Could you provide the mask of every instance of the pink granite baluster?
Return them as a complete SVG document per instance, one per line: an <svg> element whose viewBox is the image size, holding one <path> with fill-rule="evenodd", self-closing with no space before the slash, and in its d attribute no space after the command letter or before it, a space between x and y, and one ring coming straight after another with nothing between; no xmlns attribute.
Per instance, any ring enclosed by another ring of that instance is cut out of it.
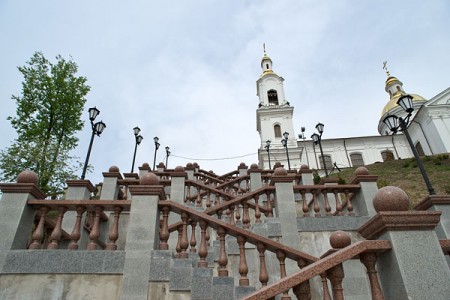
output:
<svg viewBox="0 0 450 300"><path fill-rule="evenodd" d="M282 278L286 277L286 273L285 260L286 256L285 253L279 250L276 253L276 255L279 261L280 269L280 278ZM283 297L282 295L281 299L286 300L290 300L291 298L288 293L289 293L289 290L287 290L283 292Z"/></svg>
<svg viewBox="0 0 450 300"><path fill-rule="evenodd" d="M68 208L64 206L59 206L58 209L58 214L57 221L53 230L50 237L50 242L47 248L50 249L58 249L59 247L59 243L61 239L63 231L62 228L62 222L64 215Z"/></svg>
<svg viewBox="0 0 450 300"><path fill-rule="evenodd" d="M313 189L311 192L313 196L313 208L315 213L315 217L319 217L321 216L320 211L320 207L318 203L317 196L317 190Z"/></svg>
<svg viewBox="0 0 450 300"><path fill-rule="evenodd" d="M372 299L375 300L384 300L384 296L379 283L377 273L375 266L377 259L377 258L376 254L372 252L367 252L369 253L364 253L360 254L360 261L365 265L369 279L369 281L371 288Z"/></svg>
<svg viewBox="0 0 450 300"><path fill-rule="evenodd" d="M182 225L177 228L178 234L178 238L176 248L177 255L176 256L177 258L181 258L181 242L183 230L183 226Z"/></svg>
<svg viewBox="0 0 450 300"><path fill-rule="evenodd" d="M227 268L228 260L226 252L225 243L225 236L226 232L224 228L220 226L217 230L217 234L219 235L220 247L219 257L218 262L219 266L218 271L218 276L221 277L226 277L228 276L228 272Z"/></svg>
<svg viewBox="0 0 450 300"><path fill-rule="evenodd" d="M240 257L239 264L239 274L240 272L239 286L249 286L249 278L247 277L248 271L248 267L246 259L245 248L246 238L242 236L239 235L237 238L237 242L239 246Z"/></svg>
<svg viewBox="0 0 450 300"><path fill-rule="evenodd" d="M293 292L297 299L311 300L311 292L309 280L307 280L293 287ZM304 268L307 264L305 260L301 259L299 259L297 263L300 269Z"/></svg>
<svg viewBox="0 0 450 300"><path fill-rule="evenodd" d="M123 209L122 207L118 206L114 206L114 218L113 223L108 234L108 237L109 241L106 246L106 250L117 250L116 240L117 242L119 235L119 229L118 231L120 215Z"/></svg>
<svg viewBox="0 0 450 300"><path fill-rule="evenodd" d="M96 250L98 245L98 241L100 234L100 220L101 214L103 211L103 207L99 206L95 206L94 211L94 219L91 230L89 236L90 241L87 247L87 250Z"/></svg>
<svg viewBox="0 0 450 300"><path fill-rule="evenodd" d="M269 275L268 275L266 266L265 257L265 253L266 247L263 243L259 242L257 244L257 249L259 253L260 261L260 268L259 279L262 285L262 286L266 286L269 279Z"/></svg>
<svg viewBox="0 0 450 300"><path fill-rule="evenodd" d="M257 195L254 197L255 205L255 223L261 223L261 214L259 205L258 201L259 203L259 195Z"/></svg>
<svg viewBox="0 0 450 300"><path fill-rule="evenodd" d="M232 205L229 207L230 211L230 225L235 226L235 207L236 206Z"/></svg>
<svg viewBox="0 0 450 300"><path fill-rule="evenodd" d="M243 219L242 217L243 227L244 229L248 229L250 228L250 224L249 207L246 199L242 202L243 204Z"/></svg>
<svg viewBox="0 0 450 300"><path fill-rule="evenodd" d="M336 300L344 300L343 288L342 287L342 282L344 278L344 272L342 264L338 264L338 265L327 271L327 275L330 280L332 287L333 295L333 299Z"/></svg>
<svg viewBox="0 0 450 300"><path fill-rule="evenodd" d="M302 201L302 207L303 215L304 217L308 217L310 216L309 211L308 202L307 204L306 195L306 190L301 189Z"/></svg>
<svg viewBox="0 0 450 300"><path fill-rule="evenodd" d="M200 268L204 268L208 267L208 262L207 264L206 258L208 254L207 248L206 237L207 227L207 223L204 221L200 221L199 224L201 231L201 238L200 245L198 253L200 259L198 263L198 267Z"/></svg>
<svg viewBox="0 0 450 300"><path fill-rule="evenodd" d="M183 223L182 228L182 232L180 244L181 252L179 253L179 257L182 258L188 258L188 254L186 251L189 245L188 239L187 236L187 227L188 219L189 217L187 213L183 212L181 215L182 223Z"/></svg>
<svg viewBox="0 0 450 300"><path fill-rule="evenodd" d="M77 250L78 248L78 242L81 236L81 222L82 216L85 211L85 207L81 206L77 206L76 209L77 214L75 223L70 238L71 236L71 241L67 248L70 250Z"/></svg>
<svg viewBox="0 0 450 300"><path fill-rule="evenodd" d="M331 207L328 199L328 193L327 189L324 189L321 191L324 198L324 203L326 214L327 216L331 216L332 215L331 211Z"/></svg>
<svg viewBox="0 0 450 300"><path fill-rule="evenodd" d="M269 212L267 216L268 217L273 217L273 208L271 198L271 192L269 191L266 192L266 196L267 200L266 198L267 209Z"/></svg>
<svg viewBox="0 0 450 300"><path fill-rule="evenodd" d="M212 207L211 206L211 193L208 189L207 193L206 206L208 208Z"/></svg>
<svg viewBox="0 0 450 300"><path fill-rule="evenodd" d="M165 206L160 210L162 210L163 220L162 219L162 224L160 232L160 250L168 250L169 248L168 243L167 243L170 236L170 234L168 224L168 220L170 209L169 207Z"/></svg>
<svg viewBox="0 0 450 300"><path fill-rule="evenodd" d="M29 249L41 249L41 241L44 235L44 230L45 218L49 210L49 208L44 206L39 209L40 215L39 223L38 224L35 230L32 235L32 243L30 244Z"/></svg>
<svg viewBox="0 0 450 300"><path fill-rule="evenodd" d="M336 211L338 216L342 216L344 215L342 210L343 210L342 204L341 203L339 199L339 195L338 190L333 190L334 196L335 196L336 206Z"/></svg>
<svg viewBox="0 0 450 300"><path fill-rule="evenodd" d="M236 206L235 220L236 218L235 224L241 224L241 222L240 217L241 219L240 210L240 204L239 202Z"/></svg>
<svg viewBox="0 0 450 300"><path fill-rule="evenodd" d="M202 198L200 192L200 187L197 187L197 194L196 207L201 207L202 205Z"/></svg>
<svg viewBox="0 0 450 300"><path fill-rule="evenodd" d="M345 193L346 200L348 213L349 216L353 216L356 214L353 211L353 205L352 205L348 190L346 190Z"/></svg>
<svg viewBox="0 0 450 300"><path fill-rule="evenodd" d="M326 273L322 273L321 275L320 273L322 283L323 295L323 300L332 300L329 292L327 278Z"/></svg>
<svg viewBox="0 0 450 300"><path fill-rule="evenodd" d="M191 230L192 228L191 235L190 244L191 248L190 248L189 252L194 253L196 253L197 252L196 247L197 242L195 234L195 230L197 223L196 221L192 221L191 224Z"/></svg>

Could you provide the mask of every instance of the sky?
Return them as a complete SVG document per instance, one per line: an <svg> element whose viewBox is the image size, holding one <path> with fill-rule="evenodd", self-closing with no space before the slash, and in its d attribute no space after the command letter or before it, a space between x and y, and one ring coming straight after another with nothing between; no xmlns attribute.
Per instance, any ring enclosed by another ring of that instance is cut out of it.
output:
<svg viewBox="0 0 450 300"><path fill-rule="evenodd" d="M349 1L260 0L138 1L62 1L0 0L0 149L7 148L17 136L6 117L15 115L16 106L11 96L20 94L22 77L16 67L25 65L35 51L41 51L51 62L59 54L66 58L72 57L79 67L78 75L87 77L91 90L87 96L84 130L77 133L79 144L73 153L84 162L90 138L91 130L87 110L95 105L101 112L96 121L103 120L107 127L101 136L95 138L90 160L94 170L85 177L95 183L102 181L102 174L115 164L123 172L130 172L135 142L132 128L140 126L143 140L137 151L136 167L147 161L152 166L155 147L152 138L158 135L161 146L157 153L156 164L165 160L165 147L170 146L169 169L195 161L203 169L222 174L235 170L240 163L257 163L257 151L261 142L256 127L256 111L259 101L256 95L256 81L261 74L260 62L263 55L263 42L273 62L273 70L283 78L286 98L294 108L294 125L297 135L302 126L306 127L306 137L311 136L318 121L325 124L323 139L345 137L376 135L381 111L389 98L384 89L386 74L381 65L386 60L390 73L402 81L406 92L418 94L428 99L450 86L450 4L449 0Z"/></svg>

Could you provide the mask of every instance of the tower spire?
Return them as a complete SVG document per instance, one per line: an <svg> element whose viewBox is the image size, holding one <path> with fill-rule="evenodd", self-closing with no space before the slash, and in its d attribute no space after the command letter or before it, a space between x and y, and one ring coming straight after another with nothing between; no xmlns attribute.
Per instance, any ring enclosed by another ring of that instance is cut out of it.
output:
<svg viewBox="0 0 450 300"><path fill-rule="evenodd" d="M390 77L390 73L387 67L387 61L384 61L383 64L383 69L386 71L387 77Z"/></svg>
<svg viewBox="0 0 450 300"><path fill-rule="evenodd" d="M266 53L266 51L265 42L264 44L263 42L263 46L264 56L268 55Z"/></svg>

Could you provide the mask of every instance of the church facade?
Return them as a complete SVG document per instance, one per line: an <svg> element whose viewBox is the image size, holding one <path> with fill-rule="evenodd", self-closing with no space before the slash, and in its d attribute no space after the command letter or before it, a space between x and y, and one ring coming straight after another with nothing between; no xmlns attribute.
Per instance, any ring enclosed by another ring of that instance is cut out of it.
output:
<svg viewBox="0 0 450 300"><path fill-rule="evenodd" d="M403 83L386 70L388 77L385 84L385 90L389 96L389 100L383 109L378 126L379 136L367 136L321 139L324 161L318 145L304 135L304 127L298 137L295 133L293 115L294 108L285 98L283 83L284 79L273 71L271 58L265 53L261 61L262 74L257 81L257 95L259 99L259 104L256 112L257 128L261 141L258 151L259 166L263 169L272 168L275 163L279 162L287 168L298 169L303 165L307 165L312 169L316 169L322 176L325 172L323 160L328 172L345 168L362 166L393 159L401 159L413 157L413 153L405 135L401 134L392 135L383 120L389 115L394 115L405 118L407 114L397 103L400 97L407 94L411 95L414 110L408 126L408 130L415 148L420 155L432 155L450 152L450 87L428 100L418 94L410 94L403 89Z"/></svg>

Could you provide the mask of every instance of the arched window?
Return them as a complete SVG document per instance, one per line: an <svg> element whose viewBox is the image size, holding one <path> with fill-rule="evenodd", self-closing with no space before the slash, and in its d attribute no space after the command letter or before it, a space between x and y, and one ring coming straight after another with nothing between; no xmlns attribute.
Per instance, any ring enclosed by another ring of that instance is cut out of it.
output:
<svg viewBox="0 0 450 300"><path fill-rule="evenodd" d="M383 161L387 161L394 160L394 155L392 151L390 150L384 150L386 151L382 151L381 153Z"/></svg>
<svg viewBox="0 0 450 300"><path fill-rule="evenodd" d="M283 136L281 134L281 129L280 125L276 124L275 126L274 124L274 133L275 137L279 137Z"/></svg>
<svg viewBox="0 0 450 300"><path fill-rule="evenodd" d="M425 154L420 142L417 142L415 146L416 149L420 157L421 156L425 156Z"/></svg>
<svg viewBox="0 0 450 300"><path fill-rule="evenodd" d="M324 155L325 163L326 167L328 171L332 170L333 166L332 162L331 155ZM320 164L321 169L324 169L323 161L322 156L319 156Z"/></svg>
<svg viewBox="0 0 450 300"><path fill-rule="evenodd" d="M363 159L362 154L358 153L354 153L350 154L350 157L353 167L360 166L364 166L364 162Z"/></svg>
<svg viewBox="0 0 450 300"><path fill-rule="evenodd" d="M278 100L277 91L272 89L267 92L268 95L269 105L279 105L278 102Z"/></svg>

